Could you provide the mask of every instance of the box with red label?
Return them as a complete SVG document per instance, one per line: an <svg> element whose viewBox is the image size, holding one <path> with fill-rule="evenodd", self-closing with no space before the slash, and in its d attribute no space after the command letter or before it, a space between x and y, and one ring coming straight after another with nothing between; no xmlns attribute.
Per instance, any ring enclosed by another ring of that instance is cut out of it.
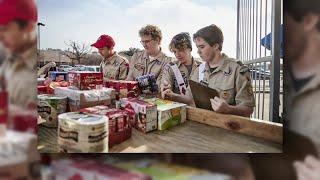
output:
<svg viewBox="0 0 320 180"><path fill-rule="evenodd" d="M121 98L125 98L129 97L132 98L138 97L140 93L140 90L138 86L138 82L137 81L133 81L115 80L109 80L105 82L105 85L106 87L115 89L117 93L117 100L119 100Z"/></svg>
<svg viewBox="0 0 320 180"><path fill-rule="evenodd" d="M80 90L86 90L97 89L101 89L103 85L103 74L100 72L69 72L68 75L68 80L70 84L70 88Z"/></svg>
<svg viewBox="0 0 320 180"><path fill-rule="evenodd" d="M130 110L135 112L136 120L135 124L135 128L142 132L146 133L157 129L157 106L154 104L143 101L136 98L122 98L120 101L120 106L127 110L132 109Z"/></svg>
<svg viewBox="0 0 320 180"><path fill-rule="evenodd" d="M63 96L67 96L68 98L68 106L67 111L71 111L72 112L77 111L83 108L86 108L99 105L110 105L114 104L115 98L115 90L110 88L106 88L91 90L82 90L84 91L70 89L67 87L59 87L55 88L55 94L58 95Z"/></svg>
<svg viewBox="0 0 320 180"><path fill-rule="evenodd" d="M103 115L107 116L109 120L109 148L126 140L130 138L132 133L132 129L129 118L128 113L124 110L112 108L110 108L107 106L96 106L92 107L86 108L80 110L80 112Z"/></svg>

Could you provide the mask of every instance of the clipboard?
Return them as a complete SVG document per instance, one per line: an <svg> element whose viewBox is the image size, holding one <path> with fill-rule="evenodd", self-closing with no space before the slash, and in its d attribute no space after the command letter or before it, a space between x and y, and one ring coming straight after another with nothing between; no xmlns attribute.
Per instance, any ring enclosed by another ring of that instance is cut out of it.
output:
<svg viewBox="0 0 320 180"><path fill-rule="evenodd" d="M189 79L189 84L193 97L196 107L199 108L210 110L213 110L211 104L210 99L215 97L218 96L219 98L219 94L217 90L210 88L200 83L190 80Z"/></svg>

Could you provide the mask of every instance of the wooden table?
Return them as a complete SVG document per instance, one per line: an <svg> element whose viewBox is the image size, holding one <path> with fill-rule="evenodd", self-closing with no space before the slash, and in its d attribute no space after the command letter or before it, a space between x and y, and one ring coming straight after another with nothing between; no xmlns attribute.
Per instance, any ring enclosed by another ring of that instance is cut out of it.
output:
<svg viewBox="0 0 320 180"><path fill-rule="evenodd" d="M114 153L193 153L250 153L282 153L282 144L276 143L259 138L238 133L228 130L193 121L188 121L183 124L164 131L155 131L145 134L133 129L132 136L130 139L109 149L109 152ZM39 134L38 150L42 153L51 153L58 152L57 143L57 128L48 128L42 125L38 125L39 129L38 136Z"/></svg>

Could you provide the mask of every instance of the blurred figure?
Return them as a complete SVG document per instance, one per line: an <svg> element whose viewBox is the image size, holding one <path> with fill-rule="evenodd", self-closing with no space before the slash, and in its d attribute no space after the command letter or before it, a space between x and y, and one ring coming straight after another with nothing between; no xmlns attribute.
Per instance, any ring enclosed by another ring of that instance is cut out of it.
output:
<svg viewBox="0 0 320 180"><path fill-rule="evenodd" d="M35 127L36 123L37 104L36 87L37 83L36 78L36 64L37 60L36 51L36 33L37 11L35 3L33 0L0 0L0 41L8 51L8 55L1 66L0 71L0 89L8 92L9 100L9 126L16 124L18 129L23 130L31 126ZM11 121L20 123L18 124L10 122Z"/></svg>
<svg viewBox="0 0 320 180"><path fill-rule="evenodd" d="M310 139L317 147L318 153L320 152L320 118L320 105L317 101L320 97L320 12L320 0L307 0L303 1L297 0L284 0L284 14L286 25L287 26L285 47L286 51L285 57L288 64L290 87L288 91L288 105L292 105L288 112L288 125L289 129L298 133ZM320 159L313 156L308 155L303 161L299 161L294 164L298 179L307 179L311 180L320 178Z"/></svg>
<svg viewBox="0 0 320 180"><path fill-rule="evenodd" d="M103 73L103 79L104 81L111 80L125 80L127 77L129 64L127 59L121 56L116 52L114 50L115 43L112 37L108 35L101 35L97 41L94 44L90 45L98 49L99 53L103 58L103 59L100 65L102 73Z"/></svg>
<svg viewBox="0 0 320 180"><path fill-rule="evenodd" d="M285 31L285 84L285 105L288 116L285 119L285 125L284 140L284 153L276 155L252 155L251 158L252 167L258 179L284 179L315 180L320 178L320 161L318 154L320 151L320 119L320 104L316 101L320 99L320 28L320 0L284 0L284 21L286 26Z"/></svg>

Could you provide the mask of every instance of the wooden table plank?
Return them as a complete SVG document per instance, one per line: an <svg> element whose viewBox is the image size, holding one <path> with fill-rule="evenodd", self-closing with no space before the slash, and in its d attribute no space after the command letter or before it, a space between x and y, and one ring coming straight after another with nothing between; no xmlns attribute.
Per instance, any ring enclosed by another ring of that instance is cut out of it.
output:
<svg viewBox="0 0 320 180"><path fill-rule="evenodd" d="M282 153L282 145L261 139L261 138L254 137L237 133L227 130L192 121L188 121L183 124L164 131L155 131L145 134L133 129L132 137L126 141L109 149L109 152L114 153L192 153L227 153L231 152L242 153ZM50 153L58 151L57 144L57 128L48 128L39 124L39 141L38 148L41 153Z"/></svg>

